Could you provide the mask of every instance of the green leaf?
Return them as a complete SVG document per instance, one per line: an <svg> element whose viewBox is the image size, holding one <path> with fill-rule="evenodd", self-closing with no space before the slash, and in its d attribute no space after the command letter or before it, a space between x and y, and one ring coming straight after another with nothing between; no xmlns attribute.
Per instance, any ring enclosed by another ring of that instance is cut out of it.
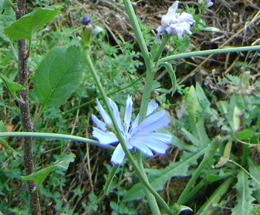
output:
<svg viewBox="0 0 260 215"><path fill-rule="evenodd" d="M202 113L202 109L200 105L197 97L196 92L193 86L191 86L189 91L186 94L186 101L188 105L188 116L191 129L193 135L199 139L201 141L205 142L210 143L210 141L205 131L204 126L204 119Z"/></svg>
<svg viewBox="0 0 260 215"><path fill-rule="evenodd" d="M183 142L178 138L172 134L169 134L172 136L172 140L171 144L177 147L181 150L186 150L192 152L198 151L197 150L198 148L192 145L188 144L187 144Z"/></svg>
<svg viewBox="0 0 260 215"><path fill-rule="evenodd" d="M246 140L252 137L253 135L253 131L249 129L246 129L242 131L238 131L236 135L236 138L239 140Z"/></svg>
<svg viewBox="0 0 260 215"><path fill-rule="evenodd" d="M162 66L166 68L171 79L172 85L172 95L171 93L172 97L174 93L175 93L177 85L176 77L175 72L174 72L171 64L167 63L164 63L160 64L160 67L162 67Z"/></svg>
<svg viewBox="0 0 260 215"><path fill-rule="evenodd" d="M104 188L104 194L107 194L108 191L110 186L117 171L119 167L118 165L114 165L112 168L112 170L110 171L108 179L106 181Z"/></svg>
<svg viewBox="0 0 260 215"><path fill-rule="evenodd" d="M223 166L229 161L230 155L232 144L231 140L230 142L229 140L225 147L223 156L222 156L218 162L214 167L215 168L219 168Z"/></svg>
<svg viewBox="0 0 260 215"><path fill-rule="evenodd" d="M224 194L226 193L229 188L230 185L233 180L233 177L230 177L224 181L214 192L207 200L203 206L195 213L198 215L202 214L204 215L208 215L215 214L214 212L216 208L216 207Z"/></svg>
<svg viewBox="0 0 260 215"><path fill-rule="evenodd" d="M234 107L233 116L233 122L232 120L233 124L232 122L233 127L232 127L235 132L237 132L239 130L240 126L240 118L241 112L237 107L237 106Z"/></svg>
<svg viewBox="0 0 260 215"><path fill-rule="evenodd" d="M174 163L170 163L169 166L164 169L160 169L158 170L154 169L146 170L147 173L148 171L148 178L152 187L157 191L162 190L164 186L169 179L173 177L185 176L189 176L188 169L191 165L196 165L197 163L197 159L205 153L208 149L209 148L199 149L196 153L192 153L184 152L179 162ZM123 201L130 201L138 199L144 196L144 193L142 187L140 183L139 183L135 185L132 188L124 194Z"/></svg>
<svg viewBox="0 0 260 215"><path fill-rule="evenodd" d="M83 72L86 65L84 60L81 54L79 47L75 46L72 46L66 49L64 48L55 48L44 58L35 72L34 83L35 94L40 101L42 103L43 107L48 106L59 106L65 103L67 98L76 88L82 82L83 78Z"/></svg>
<svg viewBox="0 0 260 215"><path fill-rule="evenodd" d="M184 52L188 47L189 45L189 38L187 37L185 37L180 40L180 45L177 47L180 53Z"/></svg>
<svg viewBox="0 0 260 215"><path fill-rule="evenodd" d="M260 167L259 165L255 163L253 159L249 157L248 160L249 171L252 176L253 176L254 180L252 180L252 183L255 189L259 190L260 188Z"/></svg>
<svg viewBox="0 0 260 215"><path fill-rule="evenodd" d="M184 128L181 129L181 134L183 134L187 140L192 142L195 146L199 147L204 146L206 147L207 146L207 142L199 140L195 135L193 135Z"/></svg>
<svg viewBox="0 0 260 215"><path fill-rule="evenodd" d="M21 85L12 81L6 77L1 75L0 74L0 79L2 79L2 80L8 89L11 93L12 94L14 95L15 91L26 90L24 89L26 88Z"/></svg>
<svg viewBox="0 0 260 215"><path fill-rule="evenodd" d="M24 16L8 27L4 29L4 31L5 35L12 39L17 39L15 40L24 39L30 40L33 34L43 27L44 25L50 21L60 12L61 6L55 6L53 7L37 8L37 9L30 13Z"/></svg>
<svg viewBox="0 0 260 215"><path fill-rule="evenodd" d="M238 174L237 177L238 180L235 186L234 186L238 191L237 201L237 205L233 208L232 213L233 214L235 215L240 214L248 214L252 209L253 211L253 206L252 202L254 199L251 194L252 194L253 190L251 186L250 187L251 180L249 180L249 176L241 169Z"/></svg>
<svg viewBox="0 0 260 215"><path fill-rule="evenodd" d="M206 113L211 116L211 122L219 120L217 111L211 108L210 107L211 104L207 98L204 92L204 91L198 82L196 84L196 92L198 100L200 104Z"/></svg>
<svg viewBox="0 0 260 215"><path fill-rule="evenodd" d="M20 154L14 150L8 143L5 138L6 137L0 137L0 143L10 150L12 151L13 157L15 157ZM0 121L0 132L5 132L6 128L5 127L3 121Z"/></svg>
<svg viewBox="0 0 260 215"><path fill-rule="evenodd" d="M35 181L37 184L37 188L38 190L40 186L45 178L47 177L49 173L58 168L60 168L63 170L67 170L69 163L74 162L75 156L73 153L71 153L60 159L56 161L54 165L50 166L35 172L27 176L21 176L22 181Z"/></svg>
<svg viewBox="0 0 260 215"><path fill-rule="evenodd" d="M248 158L248 162L247 162L249 167L249 171L253 179L252 181L252 185L255 190L253 191L253 195L259 203L260 199L260 166L254 162L255 161L251 158Z"/></svg>
<svg viewBox="0 0 260 215"><path fill-rule="evenodd" d="M245 109L245 106L243 97L239 95L232 95L230 101L229 107L227 115L228 122L233 131L233 132L237 132L239 128L240 124L240 115L242 115Z"/></svg>
<svg viewBox="0 0 260 215"><path fill-rule="evenodd" d="M173 203L175 204L170 205L170 208L172 212L172 214L176 215L182 213L180 212L185 211L187 210L192 212L193 211L190 207L183 205L178 205L177 203ZM164 215L168 215L167 211L163 208L161 211L161 214Z"/></svg>
<svg viewBox="0 0 260 215"><path fill-rule="evenodd" d="M1 16L0 17L0 38L2 38L6 41L9 41L9 39L5 36L3 32L5 28L11 25L16 20L15 16L15 12L14 11L11 7L9 2L7 1L9 0L0 0L0 12Z"/></svg>
<svg viewBox="0 0 260 215"><path fill-rule="evenodd" d="M202 29L205 31L214 32L221 32L221 30L215 27L206 27Z"/></svg>

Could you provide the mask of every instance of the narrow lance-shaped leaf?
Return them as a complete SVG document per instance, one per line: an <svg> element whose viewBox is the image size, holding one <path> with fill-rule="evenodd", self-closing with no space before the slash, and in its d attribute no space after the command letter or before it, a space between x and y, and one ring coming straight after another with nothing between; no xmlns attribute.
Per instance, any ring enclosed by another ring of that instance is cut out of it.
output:
<svg viewBox="0 0 260 215"><path fill-rule="evenodd" d="M20 40L21 39L25 39L30 40L31 36L40 29L47 23L53 19L59 12L61 8L61 6L56 6L52 7L38 8L32 12L28 14L27 14L12 24L4 30L5 35L12 39Z"/></svg>

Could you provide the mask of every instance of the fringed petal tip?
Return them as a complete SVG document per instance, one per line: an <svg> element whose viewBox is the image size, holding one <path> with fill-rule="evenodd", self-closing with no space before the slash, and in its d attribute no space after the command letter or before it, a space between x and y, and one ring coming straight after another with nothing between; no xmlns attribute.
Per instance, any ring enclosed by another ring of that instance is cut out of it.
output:
<svg viewBox="0 0 260 215"><path fill-rule="evenodd" d="M108 145L113 144L118 142L118 140L115 134L110 132L106 132L101 130L98 128L93 128L92 137L97 140L98 140L99 143L103 145Z"/></svg>

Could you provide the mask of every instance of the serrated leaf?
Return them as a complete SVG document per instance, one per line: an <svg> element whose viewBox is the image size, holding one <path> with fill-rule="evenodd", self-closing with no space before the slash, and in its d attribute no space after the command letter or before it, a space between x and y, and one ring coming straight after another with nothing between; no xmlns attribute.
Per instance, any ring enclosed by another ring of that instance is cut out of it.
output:
<svg viewBox="0 0 260 215"><path fill-rule="evenodd" d="M252 194L253 190L251 186L250 185L251 180L249 180L249 176L242 170L240 170L237 176L238 181L234 187L238 190L237 203L237 205L233 208L232 213L233 215L242 214L247 214L251 211L253 210L253 206L252 202L254 199L251 194Z"/></svg>
<svg viewBox="0 0 260 215"><path fill-rule="evenodd" d="M254 180L252 180L252 184L254 184L254 188L259 190L260 188L260 166L254 162L252 158L249 157L248 160L249 171L250 173L254 178ZM255 181L256 179L257 181L257 182Z"/></svg>
<svg viewBox="0 0 260 215"><path fill-rule="evenodd" d="M260 199L260 166L254 162L255 161L251 158L248 158L248 162L247 162L249 167L249 171L252 176L253 180L252 181L252 185L255 190L253 191L253 195L259 203Z"/></svg>
<svg viewBox="0 0 260 215"><path fill-rule="evenodd" d="M25 176L21 176L22 181L35 181L37 184L37 188L38 190L43 181L48 175L51 172L58 168L62 168L62 170L66 170L68 167L69 163L73 162L75 158L75 155L71 153L60 159L56 161L54 165L44 168L29 175Z"/></svg>
<svg viewBox="0 0 260 215"><path fill-rule="evenodd" d="M15 157L20 154L14 150L8 143L5 138L6 137L0 137L0 143L10 150L11 150L14 157ZM6 129L4 125L3 121L0 121L0 132L5 132L6 130Z"/></svg>
<svg viewBox="0 0 260 215"><path fill-rule="evenodd" d="M34 86L35 94L40 101L42 103L43 107L48 106L59 106L65 103L67 98L76 88L82 82L83 78L83 72L86 66L85 61L81 54L80 48L76 46L72 46L66 49L64 48L54 48L43 60L35 72L34 82Z"/></svg>
<svg viewBox="0 0 260 215"><path fill-rule="evenodd" d="M164 169L156 170L151 169L145 171L148 172L148 178L151 185L156 191L161 190L162 190L167 181L172 177L189 176L188 169L191 165L196 165L197 163L197 159L205 153L208 149L209 148L206 148L199 150L195 153L192 153L184 152L179 162L174 163L170 163L169 166ZM124 194L123 201L130 201L138 199L144 196L144 193L142 187L140 183L139 183L135 185L132 188Z"/></svg>
<svg viewBox="0 0 260 215"><path fill-rule="evenodd" d="M55 166L64 170L66 170L68 167L70 163L74 162L75 156L73 153L71 153L67 155L66 156L60 159L55 162Z"/></svg>
<svg viewBox="0 0 260 215"><path fill-rule="evenodd" d="M4 30L5 35L12 39L17 39L15 40L24 39L30 40L31 36L40 29L47 23L50 21L60 12L61 6L54 6L52 7L38 8L32 12L28 14L27 14L6 28Z"/></svg>

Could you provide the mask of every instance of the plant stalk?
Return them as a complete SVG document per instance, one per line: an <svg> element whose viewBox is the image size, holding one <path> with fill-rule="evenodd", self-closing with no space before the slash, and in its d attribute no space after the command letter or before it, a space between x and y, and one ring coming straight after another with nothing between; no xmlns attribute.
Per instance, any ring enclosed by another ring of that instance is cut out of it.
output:
<svg viewBox="0 0 260 215"><path fill-rule="evenodd" d="M27 58L26 53L26 40L18 40L18 76L19 84L25 87L25 90L19 91L19 105L20 111L23 130L28 132L32 132L32 126L30 118L29 106L28 91L28 85L27 81L28 77ZM23 147L24 155L24 163L26 175L28 175L34 172L34 169L32 153L32 140L31 136L26 138L22 138ZM39 201L39 197L36 182L32 181L28 181L27 186L30 202L30 209L32 215L40 215L41 211ZM20 19L21 17L25 15L25 10L26 0L18 0L17 5L18 10L16 14L16 20Z"/></svg>
<svg viewBox="0 0 260 215"><path fill-rule="evenodd" d="M146 79L141 102L140 113L139 123L143 121L146 117L147 110L151 92L154 75L151 69L151 65L152 65L149 53L142 33L137 19L131 3L130 0L123 0L124 4L131 23L134 31L145 62L146 70ZM149 204L152 214L157 215L157 214L161 214L156 200L154 195L148 190L146 186L142 183L143 186L142 186ZM142 153L138 151L138 160L137 164L140 170L143 177L143 180L149 185L149 181L147 176L144 170L142 158ZM167 205L165 202L164 203Z"/></svg>

